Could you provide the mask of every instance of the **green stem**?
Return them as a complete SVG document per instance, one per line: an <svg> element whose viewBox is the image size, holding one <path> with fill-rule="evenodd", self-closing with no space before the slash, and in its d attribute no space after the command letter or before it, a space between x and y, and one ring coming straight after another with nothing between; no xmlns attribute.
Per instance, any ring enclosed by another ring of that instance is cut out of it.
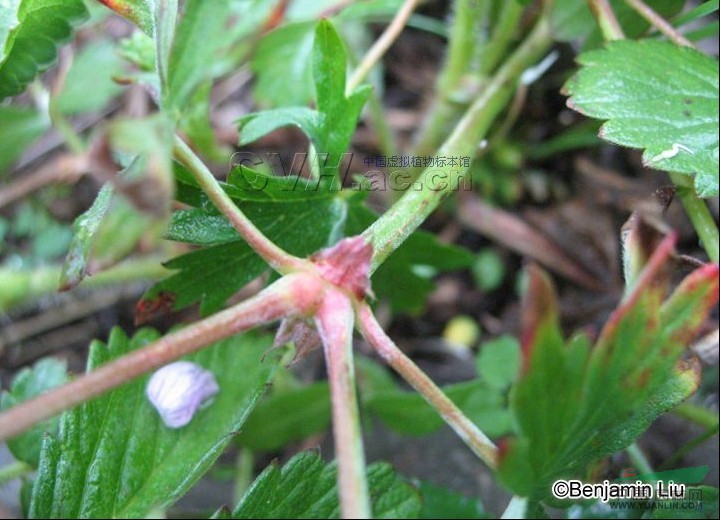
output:
<svg viewBox="0 0 720 520"><path fill-rule="evenodd" d="M629 457L636 470L641 474L652 474L654 471L646 456L637 443L632 443L626 450Z"/></svg>
<svg viewBox="0 0 720 520"><path fill-rule="evenodd" d="M61 412L88 401L139 376L186 355L197 351L212 343L241 332L291 316L306 317L314 312L322 295L321 283L314 275L304 273L286 275L256 295L236 305L168 335L57 388L8 409L0 414L0 441L17 436L28 428Z"/></svg>
<svg viewBox="0 0 720 520"><path fill-rule="evenodd" d="M17 478L27 475L33 471L33 467L26 463L21 461L16 461L0 468L0 487L6 483Z"/></svg>
<svg viewBox="0 0 720 520"><path fill-rule="evenodd" d="M669 469L675 467L678 462L689 453L702 444L711 438L717 435L720 425L716 422L713 428L707 430L698 436L684 444L681 448L662 464L661 469Z"/></svg>
<svg viewBox="0 0 720 520"><path fill-rule="evenodd" d="M364 338L381 357L417 391L418 391L475 454L489 467L493 469L497 466L498 450L491 440L472 422L420 368L398 348L380 326L367 303L363 302L357 305L356 309L358 326Z"/></svg>
<svg viewBox="0 0 720 520"><path fill-rule="evenodd" d="M438 77L437 84L437 95L427 116L414 149L414 155L426 155L433 154L447 132L449 124L460 117L466 105L457 100L457 92L461 88L462 78L469 74L472 62L478 48L482 49L482 24L486 17L488 2L484 0L456 0L453 22L450 32L448 54L443 68Z"/></svg>
<svg viewBox="0 0 720 520"><path fill-rule="evenodd" d="M328 288L315 316L315 321L319 335L322 339L326 361L332 406L333 429L336 457L338 465L338 488L343 518L363 519L372 517L365 467L365 460L356 390L352 350L352 340L354 316L351 301L339 288Z"/></svg>
<svg viewBox="0 0 720 520"><path fill-rule="evenodd" d="M542 16L528 37L497 72L480 95L469 108L464 116L438 152L438 156L455 157L474 157L479 142L485 137L490 126L512 97L521 74L547 51L552 42L549 21ZM468 169L455 166L431 167L424 171L418 181L420 189L408 191L379 219L362 234L373 243L375 253L371 270L375 270L433 211L447 195L456 189Z"/></svg>
<svg viewBox="0 0 720 520"><path fill-rule="evenodd" d="M622 40L625 36L613 10L608 0L587 0L590 8L597 20L605 41Z"/></svg>
<svg viewBox="0 0 720 520"><path fill-rule="evenodd" d="M55 266L46 266L31 270L23 271L5 268L0 268L0 311L5 311L34 298L57 291L61 273L61 267ZM169 273L161 264L168 259L166 255L154 255L144 258L128 260L113 267L90 277L85 278L82 283L82 287L97 287L141 280L148 280L159 279Z"/></svg>
<svg viewBox="0 0 720 520"><path fill-rule="evenodd" d="M706 429L716 428L718 424L718 419L717 414L697 405L687 402L680 404L672 410L673 414L686 419Z"/></svg>
<svg viewBox="0 0 720 520"><path fill-rule="evenodd" d="M419 0L405 0L390 24L379 38L363 58L348 80L346 88L347 95L352 93L363 81L369 72L382 57L403 30L408 20L419 2Z"/></svg>
<svg viewBox="0 0 720 520"><path fill-rule="evenodd" d="M179 136L175 136L174 155L193 175L202 189L219 210L228 218L238 232L253 249L259 255L274 269L282 274L302 269L307 267L308 262L289 254L273 243L261 232L233 202L207 167Z"/></svg>
<svg viewBox="0 0 720 520"><path fill-rule="evenodd" d="M491 36L486 44L481 58L480 67L480 72L482 76L489 75L497 66L506 52L510 44L517 32L523 11L523 7L517 0L506 0L503 4Z"/></svg>
<svg viewBox="0 0 720 520"><path fill-rule="evenodd" d="M234 483L233 494L234 501L235 503L239 502L252 483L255 458L253 452L246 448L241 448L237 456L236 463L236 474Z"/></svg>
<svg viewBox="0 0 720 520"><path fill-rule="evenodd" d="M720 240L718 234L718 228L705 202L696 195L692 181L689 176L676 173L670 173L670 177L677 187L677 194L700 239L702 245L712 262L717 263L720 261Z"/></svg>

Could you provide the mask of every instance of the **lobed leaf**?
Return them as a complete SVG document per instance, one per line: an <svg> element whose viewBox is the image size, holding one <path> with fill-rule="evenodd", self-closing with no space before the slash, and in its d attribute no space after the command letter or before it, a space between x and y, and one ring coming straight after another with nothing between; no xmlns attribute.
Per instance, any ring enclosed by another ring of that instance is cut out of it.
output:
<svg viewBox="0 0 720 520"><path fill-rule="evenodd" d="M659 275L669 260L674 240L673 234L660 244L634 282L633 288L609 319L592 350L586 337L581 335L567 342L562 337L558 323L554 292L548 278L536 268L529 269L529 290L525 298L522 336L523 366L521 377L511 394L511 408L519 429L518 437L505 443L501 450L499 476L514 492L535 501L548 499L552 481L580 476L590 462L611 454L629 445L660 415L675 406L694 392L699 383L699 369L695 362L678 362L687 345L718 300L718 266L704 266L688 276L665 303L666 278Z"/></svg>
<svg viewBox="0 0 720 520"><path fill-rule="evenodd" d="M187 358L215 374L220 390L212 403L198 412L189 425L179 429L171 429L165 426L145 396L147 376L135 380L101 397L63 414L58 435L45 436L38 470L30 502L29 516L37 518L144 518L152 510L169 506L187 491L212 464L242 425L264 389L275 368L277 360L260 361L262 354L272 341L269 337L246 333L215 344ZM143 346L159 337L157 332L145 328L130 339L120 329L115 329L106 345L96 341L91 346L87 370L92 370Z"/></svg>
<svg viewBox="0 0 720 520"><path fill-rule="evenodd" d="M650 40L634 41L623 40L608 43L604 49L587 52L579 56L580 70L564 87L570 95L568 106L591 117L607 120L600 130L601 137L620 145L643 149L643 161L648 167L694 175L696 192L702 197L717 196L719 162L718 149L718 62L694 49L677 46L668 42Z"/></svg>
<svg viewBox="0 0 720 520"><path fill-rule="evenodd" d="M336 476L337 470L335 464L326 465L316 453L305 452L297 455L280 469L276 463L269 466L254 482L228 518L339 518L339 505L336 486ZM387 463L374 463L367 468L367 475L373 513L373 518L418 518L421 506L421 500L417 490L401 479Z"/></svg>
<svg viewBox="0 0 720 520"><path fill-rule="evenodd" d="M64 383L67 378L65 362L54 358L43 358L30 368L26 368L17 373L9 390L0 393L0 411L4 411L24 401L28 400ZM40 455L40 449L43 437L46 433L56 434L58 426L58 418L53 418L35 426L21 435L8 441L8 448L16 458L34 467L38 466Z"/></svg>
<svg viewBox="0 0 720 520"><path fill-rule="evenodd" d="M87 18L87 11L83 0L12 0L3 4L0 24L0 100L19 94L41 73L48 69L56 62L58 48L72 37L74 28Z"/></svg>

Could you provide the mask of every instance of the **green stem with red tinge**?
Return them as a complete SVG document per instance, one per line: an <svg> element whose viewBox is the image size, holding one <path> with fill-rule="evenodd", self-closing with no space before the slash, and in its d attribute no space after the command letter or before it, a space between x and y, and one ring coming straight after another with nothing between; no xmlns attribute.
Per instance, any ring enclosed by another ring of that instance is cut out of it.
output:
<svg viewBox="0 0 720 520"><path fill-rule="evenodd" d="M309 268L309 263L286 252L271 241L259 230L235 204L223 189L207 167L179 136L175 136L174 155L192 174L202 189L216 206L228 219L239 233L258 255L262 257L272 268L282 274Z"/></svg>
<svg viewBox="0 0 720 520"><path fill-rule="evenodd" d="M367 303L363 301L358 303L356 307L358 326L364 337L380 356L416 390L420 393L435 410L442 416L445 421L480 459L493 469L497 466L498 449L492 442L447 396L417 365L401 351L387 335L377 321Z"/></svg>
<svg viewBox="0 0 720 520"><path fill-rule="evenodd" d="M0 415L0 441L17 435L34 425L117 387L139 376L217 341L264 324L277 321L288 316L307 316L312 314L319 303L322 293L322 283L312 274L295 274L285 276L250 299L178 331L167 335L140 350L135 351L56 389L13 407Z"/></svg>

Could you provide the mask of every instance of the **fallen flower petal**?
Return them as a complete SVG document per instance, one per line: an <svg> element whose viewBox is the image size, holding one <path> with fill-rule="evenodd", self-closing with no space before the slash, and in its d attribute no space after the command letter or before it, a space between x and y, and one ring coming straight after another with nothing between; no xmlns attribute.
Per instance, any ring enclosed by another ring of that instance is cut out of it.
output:
<svg viewBox="0 0 720 520"><path fill-rule="evenodd" d="M154 373L149 382L146 390L146 394L149 400L158 411L165 425L171 428L179 428L189 423L201 405L212 397L220 390L213 374L199 365L188 361L179 361L165 366Z"/></svg>

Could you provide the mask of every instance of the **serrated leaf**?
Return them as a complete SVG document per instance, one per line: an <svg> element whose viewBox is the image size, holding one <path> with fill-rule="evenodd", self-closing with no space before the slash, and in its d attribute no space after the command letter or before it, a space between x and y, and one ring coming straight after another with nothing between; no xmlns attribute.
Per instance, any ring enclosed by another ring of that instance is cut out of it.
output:
<svg viewBox="0 0 720 520"><path fill-rule="evenodd" d="M52 358L44 358L36 363L30 368L25 368L16 375L9 390L0 394L0 411L6 410L24 401L28 400L64 383L67 378L67 366L65 362ZM16 458L34 467L38 466L40 455L40 449L43 437L46 433L55 434L58 427L58 418L53 418L36 426L19 436L9 440L7 444L9 449Z"/></svg>
<svg viewBox="0 0 720 520"><path fill-rule="evenodd" d="M244 446L254 451L273 451L278 450L292 441L302 440L322 431L330 424L331 414L329 391L327 382L319 382L308 386L275 393L260 402L251 415L238 437L238 441Z"/></svg>
<svg viewBox="0 0 720 520"><path fill-rule="evenodd" d="M522 328L523 368L521 377L511 393L511 407L521 434L504 445L500 452L499 477L516 493L537 500L548 500L551 484L555 479L580 476L590 462L611 454L633 442L658 416L679 403L696 389L699 382L697 367L692 363L677 363L689 341L718 300L718 265L705 266L691 274L664 304L665 279L658 274L669 260L674 238L668 237L662 242L638 277L633 289L610 317L591 351L587 337L580 335L567 342L562 337L558 322L554 291L548 277L535 267L530 269L529 289L525 299Z"/></svg>
<svg viewBox="0 0 720 520"><path fill-rule="evenodd" d="M420 492L423 499L423 506L420 514L420 518L425 519L471 519L494 518L485 512L479 500L467 497L453 491L425 482L421 482L420 487Z"/></svg>
<svg viewBox="0 0 720 520"><path fill-rule="evenodd" d="M117 53L114 44L109 40L101 39L90 43L75 57L63 84L63 89L55 101L58 109L66 114L75 114L85 112L98 111L104 108L109 101L124 89L112 79L122 72L121 59Z"/></svg>
<svg viewBox="0 0 720 520"><path fill-rule="evenodd" d="M321 178L334 178L338 173L342 156L347 151L361 111L371 92L370 87L366 85L359 87L353 92L346 96L345 89L346 81L347 55L343 42L330 21L324 20L317 24L312 51L313 77L317 103L317 111L299 107L291 107L259 112L246 116L240 120L241 132L241 144L246 144L280 127L292 125L299 126L310 139L316 152L324 158L321 169Z"/></svg>
<svg viewBox="0 0 720 520"><path fill-rule="evenodd" d="M148 377L142 377L97 399L65 413L62 417L58 436L47 436L44 442L37 477L34 485L29 516L37 518L143 518L154 508L165 508L183 495L212 464L244 422L268 382L277 360L259 360L272 341L266 336L248 335L234 337L209 347L187 358L214 373L220 388L213 402L198 412L189 425L179 429L170 429L164 425L144 394ZM159 334L146 328L130 339L119 329L114 329L107 346L99 342L92 344L88 364L93 369L157 339Z"/></svg>
<svg viewBox="0 0 720 520"><path fill-rule="evenodd" d="M10 165L18 159L26 149L50 127L49 117L31 108L15 106L1 106L0 111L0 177Z"/></svg>
<svg viewBox="0 0 720 520"><path fill-rule="evenodd" d="M259 104L281 107L306 104L312 99L313 91L312 82L311 59L316 21L292 23L280 27L270 32L261 39L251 61L251 67L257 78L257 84L253 92L256 100Z"/></svg>
<svg viewBox="0 0 720 520"><path fill-rule="evenodd" d="M11 2L7 5L3 4L3 12L0 20L3 24L0 30L0 100L21 93L30 82L56 62L58 48L72 37L74 28L87 18L87 11L82 0L22 0Z"/></svg>
<svg viewBox="0 0 720 520"><path fill-rule="evenodd" d="M607 120L599 134L604 138L620 145L644 149L643 162L651 167L695 176L696 192L703 197L718 195L718 149L718 62L694 49L654 40L611 42L603 49L579 55L580 70L565 86L570 96L568 106L588 116Z"/></svg>
<svg viewBox="0 0 720 520"><path fill-rule="evenodd" d="M230 12L230 0L215 0L211 2L204 0L187 0L175 34L169 59L167 102L170 107L179 112L184 111L188 100L196 88L211 77L215 54L222 43L222 39L217 37L225 28Z"/></svg>
<svg viewBox="0 0 720 520"><path fill-rule="evenodd" d="M163 294L172 294L174 298L174 309L180 309L200 300L202 314L208 314L220 309L228 298L246 284L267 270L267 265L239 236L229 222L212 209L196 209L177 212L173 215L167 235L172 240L210 246L173 259L165 267L181 271L155 286L145 295L146 302ZM242 186L228 185L228 193L238 202L245 213L268 238L291 253L303 257L331 244L340 238L346 212L346 203L333 192L322 190L302 190L302 198L297 197L297 191L283 191L276 185L268 186L265 192L268 197L244 199ZM206 207L198 190L186 183L179 191L182 201Z"/></svg>
<svg viewBox="0 0 720 520"><path fill-rule="evenodd" d="M335 464L326 465L316 453L304 452L295 456L281 469L275 463L268 467L255 481L232 513L231 518L338 518L340 513L336 487L336 469ZM417 490L399 478L387 463L374 463L367 468L367 475L373 513L373 518L418 518L421 506L421 501Z"/></svg>

